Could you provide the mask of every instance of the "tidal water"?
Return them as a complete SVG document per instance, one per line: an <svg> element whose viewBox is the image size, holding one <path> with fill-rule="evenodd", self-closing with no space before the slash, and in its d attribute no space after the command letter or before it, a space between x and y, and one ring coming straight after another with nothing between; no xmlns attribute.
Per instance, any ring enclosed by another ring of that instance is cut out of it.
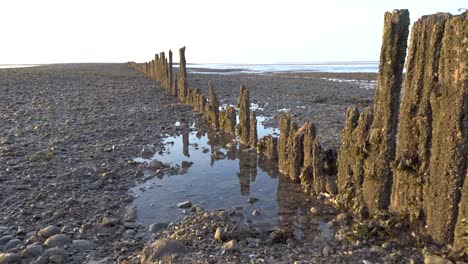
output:
<svg viewBox="0 0 468 264"><path fill-rule="evenodd" d="M222 209L243 208L245 218L258 228L269 230L278 226L293 228L302 231L313 228L323 233L323 229L327 222L326 215L312 219L309 212L312 205L325 206L313 198L301 192L300 185L279 174L276 165L253 151L242 148L232 136L210 130L200 129L200 123L189 126L179 122L178 125L185 131L179 136L166 138L164 142L166 147L149 159L135 158L137 162L146 163L153 159L157 159L178 169L177 174L154 177L134 187L131 191L135 197L133 204L138 209L138 222L148 226L153 223L167 223L175 221L190 213L190 210L177 209L177 203L190 200L194 206L199 206L209 210ZM263 126L260 122L265 119L260 116L258 126L259 138L267 134L278 134L277 130ZM144 173L150 176L153 172L148 168Z"/></svg>
<svg viewBox="0 0 468 264"><path fill-rule="evenodd" d="M28 64L0 64L0 69L16 68L20 68L31 67L39 66L40 65Z"/></svg>
<svg viewBox="0 0 468 264"><path fill-rule="evenodd" d="M265 64L224 64L216 63L196 64L198 63L187 64L188 70L195 73L207 73L205 74L213 73L220 74L255 73L269 73L292 72L365 72L378 73L378 61L367 61L361 62L357 62L331 62L309 63L287 63Z"/></svg>

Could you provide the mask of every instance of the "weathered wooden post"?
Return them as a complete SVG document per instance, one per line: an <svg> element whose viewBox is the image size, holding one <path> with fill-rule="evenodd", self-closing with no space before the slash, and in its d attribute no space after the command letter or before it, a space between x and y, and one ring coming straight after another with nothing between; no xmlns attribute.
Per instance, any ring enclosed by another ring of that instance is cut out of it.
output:
<svg viewBox="0 0 468 264"><path fill-rule="evenodd" d="M238 101L237 106L239 110L239 124L237 130L238 136L239 134L240 143L244 145L249 145L250 135L249 137L250 129L250 111L249 92L247 88L243 85L241 85L240 90L240 95Z"/></svg>

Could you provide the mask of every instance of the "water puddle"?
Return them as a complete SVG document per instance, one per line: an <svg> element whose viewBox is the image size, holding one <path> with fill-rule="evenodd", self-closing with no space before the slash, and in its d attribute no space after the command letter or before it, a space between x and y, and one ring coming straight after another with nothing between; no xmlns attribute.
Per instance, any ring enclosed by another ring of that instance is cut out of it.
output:
<svg viewBox="0 0 468 264"><path fill-rule="evenodd" d="M154 223L167 223L175 221L191 213L192 210L178 208L177 204L189 200L193 206L193 211L198 206L208 210L238 208L242 207L246 221L258 228L265 230L270 230L279 226L291 229L297 237L301 238L309 234L321 233L326 239L331 234L322 226L331 219L331 214L321 214L320 219L309 212L311 207L324 207L322 203L305 194L300 192L300 185L292 182L286 177L279 175L276 165L251 149L243 149L232 136L209 129L204 129L204 124L194 124L190 126L177 121L177 125L183 127L182 135L174 137L167 137L164 141L165 149L155 154L150 158L136 158L135 162L148 163L155 158L165 164L170 164L172 173L150 177L156 173L151 169L147 168L144 172L149 179L130 190L135 197L133 204L138 210L138 221L142 224L148 226ZM278 135L279 130L262 126L265 117L259 116L257 125L259 138L268 134ZM331 213L330 209L325 209L321 211ZM312 228L315 232L306 232Z"/></svg>

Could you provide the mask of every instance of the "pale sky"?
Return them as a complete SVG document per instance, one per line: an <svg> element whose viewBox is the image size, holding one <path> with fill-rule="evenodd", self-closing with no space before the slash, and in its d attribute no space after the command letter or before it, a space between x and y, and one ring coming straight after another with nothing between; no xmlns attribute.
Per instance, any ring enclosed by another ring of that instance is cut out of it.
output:
<svg viewBox="0 0 468 264"><path fill-rule="evenodd" d="M116 0L112 1L96 0L1 0L0 5L0 64L20 64L76 62L103 62L148 61L157 53L171 49L177 55L179 47L186 46L186 57L188 63L256 63L378 60L380 49L384 12L402 8L410 9L411 24L422 16L440 11L458 14L458 8L468 8L467 0L322 0L237 0L233 1L219 0L138 0L130 1Z"/></svg>

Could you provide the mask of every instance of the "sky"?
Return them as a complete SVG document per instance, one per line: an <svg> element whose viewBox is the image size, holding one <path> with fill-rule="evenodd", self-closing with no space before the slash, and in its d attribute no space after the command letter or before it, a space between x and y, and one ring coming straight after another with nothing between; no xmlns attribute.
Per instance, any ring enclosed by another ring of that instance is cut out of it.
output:
<svg viewBox="0 0 468 264"><path fill-rule="evenodd" d="M384 13L396 9L409 8L411 23L415 22L420 16L440 12L460 13L458 8L468 8L467 0L352 0L238 0L234 1L218 0L135 0L131 1L115 0L111 1L103 0L2 0L0 4L0 64L34 64L80 62L105 62L148 61L157 53L171 49L175 53L174 61L178 61L177 50L185 45L187 63L264 63L342 61L377 61L379 57Z"/></svg>

